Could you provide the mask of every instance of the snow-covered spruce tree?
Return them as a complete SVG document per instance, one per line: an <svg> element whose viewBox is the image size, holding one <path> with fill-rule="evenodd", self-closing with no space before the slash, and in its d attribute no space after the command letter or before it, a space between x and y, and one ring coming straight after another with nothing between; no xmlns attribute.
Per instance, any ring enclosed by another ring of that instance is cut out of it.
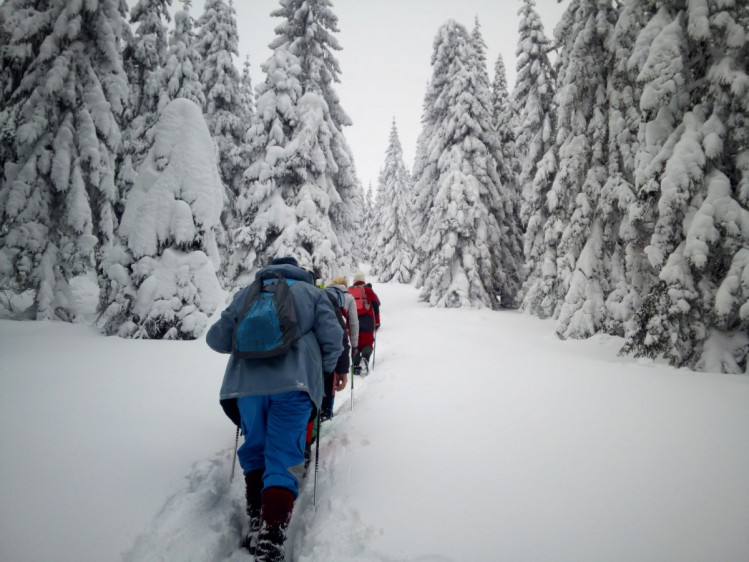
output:
<svg viewBox="0 0 749 562"><path fill-rule="evenodd" d="M384 164L380 172L379 181L379 191L382 195L383 207L379 209L380 215L379 221L380 227L374 245L375 257L372 272L380 282L390 282L409 283L412 277L414 236L410 221L412 213L410 204L411 188L411 179L403 159L403 151L394 119L392 126Z"/></svg>
<svg viewBox="0 0 749 562"><path fill-rule="evenodd" d="M514 136L516 152L521 164L519 182L521 186L524 201L532 201L532 184L537 172L539 163L548 150L553 146L555 132L553 99L555 91L554 85L555 77L553 68L548 56L551 41L546 37L541 20L534 8L535 0L523 0L523 4L518 13L520 17L518 46L516 50L517 62L517 77L511 99L512 111L510 115L515 118ZM522 210L523 225L527 225L532 209L525 203ZM502 75L497 71L495 75L495 100L501 99L501 84L497 84L497 75ZM498 58L497 67L503 62Z"/></svg>
<svg viewBox="0 0 749 562"><path fill-rule="evenodd" d="M159 113L174 99L182 98L191 100L203 111L206 100L201 81L202 58L197 48L194 30L195 22L189 11L191 6L191 0L183 0L183 9L176 12L174 19L174 27L169 34L169 45L166 56L166 63L161 76L161 84L158 107Z"/></svg>
<svg viewBox="0 0 749 562"><path fill-rule="evenodd" d="M134 31L130 37L123 53L123 64L129 80L130 92L128 103L121 122L123 133L122 148L118 163L117 184L124 199L132 186L141 162L146 156L152 144L153 134L152 129L158 118L158 108L159 100L162 95L162 75L166 62L168 43L168 32L166 23L171 21L169 9L172 0L138 0L130 11L130 24Z"/></svg>
<svg viewBox="0 0 749 562"><path fill-rule="evenodd" d="M200 80L203 84L206 102L205 109L205 118L218 149L219 166L230 204L226 209L233 209L244 168L235 157L236 148L243 142L245 132L249 128L253 105L252 89L249 72L249 60L245 61L244 71L241 77L234 64L234 57L239 57L236 12L232 4L224 0L208 0L205 5L205 11L198 21L198 50L203 60Z"/></svg>
<svg viewBox="0 0 749 562"><path fill-rule="evenodd" d="M670 1L655 16L665 24L652 42L646 64L640 76L646 79L641 108L667 108L674 117L684 108L683 115L665 137L651 164L662 162L662 172L654 177L655 220L646 254L660 277L637 311L623 351L640 356L665 357L672 365L734 373L747 373L749 313L749 269L748 265L749 227L747 172L749 165L749 80L746 63L749 48L747 7L733 4L702 6L692 3L684 10ZM677 49L668 64L664 53L669 49ZM672 75L672 83L663 80L664 75ZM655 75L660 60L660 76Z"/></svg>
<svg viewBox="0 0 749 562"><path fill-rule="evenodd" d="M493 308L513 305L519 282L519 235L509 190L501 184L497 171L498 146L491 116L491 93L477 54L468 33L462 25L450 20L440 28L435 39L432 60L432 77L425 96L421 154L424 159L415 183L417 207L414 212L427 218L417 245L422 253L420 298L440 307L482 306Z"/></svg>
<svg viewBox="0 0 749 562"><path fill-rule="evenodd" d="M639 147L640 112L639 107L642 89L636 78L639 73L638 37L654 12L654 0L624 3L613 31L611 50L611 68L608 85L609 112L608 117L609 140L607 168L608 176L602 191L599 208L605 230L601 233L606 243L604 247L605 270L608 276L609 293L606 297L603 330L612 335L623 336L627 324L655 279L653 270L647 261L643 248L639 210L636 193L635 160Z"/></svg>
<svg viewBox="0 0 749 562"><path fill-rule="evenodd" d="M521 165L517 153L514 126L516 119L507 86L506 72L503 58L500 52L497 58L494 69L494 78L492 84L492 98L493 118L498 137L501 153L499 173L503 184L510 186L512 191L516 193L516 203L519 209L522 201L519 180Z"/></svg>
<svg viewBox="0 0 749 562"><path fill-rule="evenodd" d="M516 156L514 133L512 129L513 111L510 105L504 63L500 53L495 64L495 71L494 80L490 83L487 71L486 44L481 33L481 26L477 17L471 35L471 41L475 52L476 60L475 64L479 70L478 76L482 83L481 89L490 89L491 109L491 119L498 138L498 147L501 155L497 158L498 170L502 184L509 187L514 195L518 192L517 175L519 165ZM515 205L520 206L520 197L516 197Z"/></svg>
<svg viewBox="0 0 749 562"><path fill-rule="evenodd" d="M355 264L355 243L356 229L363 201L361 184L358 180L350 148L343 133L343 128L351 125L351 120L342 107L334 84L340 81L341 71L334 52L342 49L333 33L338 33L338 19L333 10L331 0L280 0L282 7L275 15L287 18L277 31L283 30L275 40L274 45L286 44L291 52L299 57L302 68L302 85L304 93L313 92L322 96L328 107L331 119L330 127L333 134L330 139L330 148L335 166L330 166L329 173L341 201L333 200L330 210L330 220L343 252L339 257L340 265L346 270ZM298 23L307 21L302 26Z"/></svg>
<svg viewBox="0 0 749 562"><path fill-rule="evenodd" d="M249 55L247 55L244 63L239 86L240 108L240 118L243 125L243 131L247 129L255 111L254 94L251 78L250 67L251 67Z"/></svg>
<svg viewBox="0 0 749 562"><path fill-rule="evenodd" d="M119 234L125 242L131 261L129 265L132 284L124 298L117 299L103 315L109 322L104 325L105 331L125 337L155 339L196 339L204 331L209 317L223 301L216 273L220 262L215 239L215 229L220 226L223 191L211 137L200 109L194 102L180 98L169 103L163 110L154 131L154 143L140 170L128 198L119 229Z"/></svg>
<svg viewBox="0 0 749 562"><path fill-rule="evenodd" d="M337 31L337 18L331 9L329 0L281 0L281 8L271 14L285 19L276 29L277 38L270 44L274 54L262 67L266 75L265 83L258 87L255 118L248 136L252 143L253 161L245 173L238 201L240 225L233 235L234 250L229 272L235 284L242 284L249 275L277 255L294 254L303 266L313 270L316 278L326 279L341 269L351 270L355 264L353 253L356 223L361 210L361 199L350 150L341 129L350 122L341 107L333 86L340 72L333 51L340 48L332 33Z"/></svg>
<svg viewBox="0 0 749 562"><path fill-rule="evenodd" d="M686 61L686 44L679 25L674 22L674 14L667 7L651 1L633 2L624 9L618 23L620 30L630 25L636 36L632 49L626 47L618 53L626 57L626 70L635 76L632 105L638 110L638 135L634 145L634 196L628 204L621 230L626 259L626 290L615 289L609 301L609 310L617 299L623 304L616 318L629 319L642 303L642 299L658 281L659 266L653 266L644 249L649 245L657 215L659 184L668 155L673 149L674 140L671 136L690 106L687 84L691 82ZM616 100L612 97L612 109L616 112ZM617 74L618 62L615 66L614 80ZM618 73L623 76L623 68Z"/></svg>
<svg viewBox="0 0 749 562"><path fill-rule="evenodd" d="M359 237L362 249L360 255L361 259L371 264L374 257L374 242L379 231L378 220L379 214L375 212L374 189L370 182L364 196L363 207L359 229Z"/></svg>
<svg viewBox="0 0 749 562"><path fill-rule="evenodd" d="M346 238L350 240L351 247L350 262L352 264L340 269L342 274L359 269L359 262L364 261L371 263L371 259L367 261L364 257L368 250L371 251L376 235L370 219L376 219L373 209L367 210L367 202L365 198L365 193L360 181L357 176L356 190L352 194L353 199L350 203L351 207L356 210L353 229L351 233L346 233ZM369 212L369 218L366 216Z"/></svg>
<svg viewBox="0 0 749 562"><path fill-rule="evenodd" d="M0 184L2 180L2 172L5 162L14 161L13 150L17 126L18 104L10 104L13 92L17 89L27 70L37 55L42 41L50 34L54 21L50 15L53 11L44 6L38 6L31 0L12 0L0 5Z"/></svg>
<svg viewBox="0 0 749 562"><path fill-rule="evenodd" d="M432 190L422 188L429 185L429 180L435 178L435 162L427 160L426 148L429 140L432 136L430 124L422 121L422 129L417 138L414 160L411 176L412 182L411 207L414 211L412 217L412 226L415 238L414 253L414 273L413 280L414 286L418 288L422 286L421 272L424 267L426 259L418 243L425 229L428 217L420 212L429 208L432 201ZM425 96L422 114L426 113L427 97ZM429 84L427 83L426 91L429 92Z"/></svg>
<svg viewBox="0 0 749 562"><path fill-rule="evenodd" d="M603 300L608 293L607 274L604 264L604 241L602 237L606 229L599 208L601 191L607 177L606 163L608 146L607 85L609 78L609 53L607 48L617 13L609 3L592 0L578 0L571 3L555 32L560 47L558 81L555 103L558 113L556 148L559 160L558 170L547 198L549 217L544 226L544 239L550 249L556 249L556 263L550 264L545 260L542 266L542 278L536 281L538 290L554 305L554 310L544 310L542 314L558 316L557 334L561 337L588 337L603 327Z"/></svg>
<svg viewBox="0 0 749 562"><path fill-rule="evenodd" d="M534 0L524 0L520 10L519 39L517 50L517 77L512 96L513 113L517 120L515 131L516 149L521 166L519 179L522 201L520 212L522 223L525 229L524 240L525 274L522 308L542 318L551 317L555 308L552 286L557 249L547 244L544 237L544 226L549 217L547 198L557 170L555 110L553 101L555 92L555 75L547 54L550 48L550 41L546 38L540 18L534 8Z"/></svg>
<svg viewBox="0 0 749 562"><path fill-rule="evenodd" d="M96 267L99 253L111 244L116 223L114 208L118 195L114 180L114 161L121 137L116 117L122 111L128 88L120 54L126 6L117 0L102 0L83 3L58 0L45 3L46 9L24 24L32 25L24 31L29 39L38 28L50 30L9 101L15 110L17 131L14 138L13 161L6 162L4 182L0 191L0 282L5 295L28 296L28 306L23 315L30 318L75 320L95 311L100 279Z"/></svg>

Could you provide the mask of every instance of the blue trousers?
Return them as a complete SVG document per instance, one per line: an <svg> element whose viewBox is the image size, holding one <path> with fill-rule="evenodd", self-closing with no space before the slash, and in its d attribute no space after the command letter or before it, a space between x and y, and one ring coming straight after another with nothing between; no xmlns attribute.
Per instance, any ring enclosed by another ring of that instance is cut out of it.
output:
<svg viewBox="0 0 749 562"><path fill-rule="evenodd" d="M266 396L250 396L238 398L237 403L240 412L242 432L245 438L243 445L238 450L237 455L244 474L260 469L264 470L263 481L264 488L277 486L290 489L297 498L304 470L304 455L306 427L313 409L313 403L306 392L294 391Z"/></svg>

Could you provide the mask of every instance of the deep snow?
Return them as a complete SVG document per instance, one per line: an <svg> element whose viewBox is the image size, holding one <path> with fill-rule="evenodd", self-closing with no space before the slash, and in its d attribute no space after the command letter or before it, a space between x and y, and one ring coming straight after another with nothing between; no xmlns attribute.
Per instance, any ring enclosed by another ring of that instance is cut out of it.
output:
<svg viewBox="0 0 749 562"><path fill-rule="evenodd" d="M355 381L353 412L350 386L336 398L337 416L323 427L315 509L312 505L312 477L304 484L290 530L289 561L563 561L749 561L749 377L677 370L651 361L617 357L621 339L601 335L584 341L560 341L553 335L555 323L512 312L432 309L419 302L411 286L375 284L384 306L373 375ZM9 562L196 561L249 560L236 546L244 520L242 475L229 485L235 431L218 406L217 396L226 358L211 351L204 342L136 341L100 336L90 327L60 323L0 321L0 560Z"/></svg>

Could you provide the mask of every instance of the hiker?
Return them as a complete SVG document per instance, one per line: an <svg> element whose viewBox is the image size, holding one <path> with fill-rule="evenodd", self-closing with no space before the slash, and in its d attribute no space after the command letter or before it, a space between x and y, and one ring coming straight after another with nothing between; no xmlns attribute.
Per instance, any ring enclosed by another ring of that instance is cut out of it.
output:
<svg viewBox="0 0 749 562"><path fill-rule="evenodd" d="M354 375L367 375L369 371L369 361L373 351L376 330L380 327L380 301L370 284L365 284L365 276L363 272L359 271L354 274L354 282L348 291L355 299L359 324L359 335L357 344L353 352Z"/></svg>
<svg viewBox="0 0 749 562"><path fill-rule="evenodd" d="M341 355L335 373L344 373L343 365L347 374L351 363L349 351L353 349L358 341L359 325L355 300L347 291L348 283L345 277L339 276L332 279L325 289L341 313L344 321L344 343L346 358ZM322 421L332 418L335 391L345 389L346 381L339 387L340 381L326 381L325 390L325 396L323 400L321 413Z"/></svg>
<svg viewBox="0 0 749 562"><path fill-rule="evenodd" d="M306 427L314 408L320 408L323 395L323 373L333 372L343 349L343 331L328 297L315 286L313 274L299 267L294 257L275 258L255 275L257 280L268 274L280 274L285 279L296 316L296 330L294 342L284 354L272 357L248 359L237 357L234 340L235 329L241 320L250 286L236 292L231 303L207 334L207 343L215 351L232 354L228 361L220 393L221 405L229 416L240 428L245 440L237 453L246 481L247 512L250 517L250 532L244 544L258 561L283 561L286 533L303 474Z"/></svg>

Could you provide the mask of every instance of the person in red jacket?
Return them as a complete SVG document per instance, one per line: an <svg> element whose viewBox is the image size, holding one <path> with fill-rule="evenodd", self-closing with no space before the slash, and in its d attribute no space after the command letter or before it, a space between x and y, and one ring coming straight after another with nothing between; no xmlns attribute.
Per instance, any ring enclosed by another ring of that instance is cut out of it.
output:
<svg viewBox="0 0 749 562"><path fill-rule="evenodd" d="M370 284L365 284L365 276L363 272L359 271L354 274L354 283L348 290L356 301L359 324L359 335L356 348L352 350L352 360L354 367L354 374L367 375L369 371L369 361L374 349L375 334L380 325L380 301Z"/></svg>

